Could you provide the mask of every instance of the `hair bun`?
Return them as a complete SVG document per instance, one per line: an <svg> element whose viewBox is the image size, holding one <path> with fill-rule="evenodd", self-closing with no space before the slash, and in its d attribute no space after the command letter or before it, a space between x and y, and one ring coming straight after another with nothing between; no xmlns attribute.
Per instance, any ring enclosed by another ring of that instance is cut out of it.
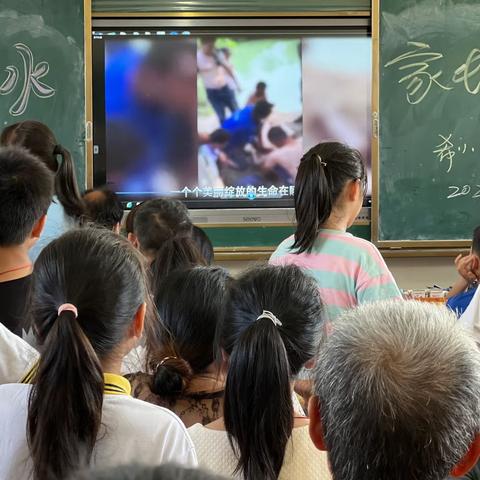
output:
<svg viewBox="0 0 480 480"><path fill-rule="evenodd" d="M189 363L184 359L176 357L167 357L158 363L153 373L153 379L151 387L152 392L160 396L173 397L181 395L187 387L193 375L193 371Z"/></svg>

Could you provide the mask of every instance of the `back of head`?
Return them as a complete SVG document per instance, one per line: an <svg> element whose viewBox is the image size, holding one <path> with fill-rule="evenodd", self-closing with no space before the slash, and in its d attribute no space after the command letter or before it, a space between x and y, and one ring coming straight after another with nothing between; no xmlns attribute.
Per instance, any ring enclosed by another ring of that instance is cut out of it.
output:
<svg viewBox="0 0 480 480"><path fill-rule="evenodd" d="M302 157L296 178L294 200L297 225L293 249L297 249L299 253L310 251L321 227L327 221L347 182L358 179L362 184L365 193L367 176L361 155L358 151L338 142L327 142L319 144L312 148Z"/></svg>
<svg viewBox="0 0 480 480"><path fill-rule="evenodd" d="M123 216L123 206L117 194L107 188L98 188L100 189L87 190L83 197L87 214L90 220L101 226L103 226L110 230L114 229L121 223Z"/></svg>
<svg viewBox="0 0 480 480"><path fill-rule="evenodd" d="M168 199L155 199L143 203L136 213L134 219L134 232L137 238L141 251L153 260L151 266L153 281L153 289L156 290L156 285L161 282L164 276L176 269L188 268L198 265L205 265L205 261L202 256L192 238L192 224L189 218L187 208L180 201Z"/></svg>
<svg viewBox="0 0 480 480"><path fill-rule="evenodd" d="M472 246L472 253L476 254L476 255L480 256L480 226L477 226L474 231L473 235Z"/></svg>
<svg viewBox="0 0 480 480"><path fill-rule="evenodd" d="M7 126L1 136L1 141L3 146L20 146L25 148L38 157L55 175L55 192L67 215L76 218L80 218L84 213L84 209L78 188L73 160L69 151L58 143L52 131L43 123L36 121L24 121L8 127ZM61 156L61 162L58 162L57 156Z"/></svg>
<svg viewBox="0 0 480 480"><path fill-rule="evenodd" d="M272 480L277 478L283 463L286 445L293 427L293 409L291 395L291 381L300 370L315 354L323 319L322 303L315 282L293 266L278 267L274 266L265 266L255 268L241 275L231 286L224 320L218 331L218 344L230 357L225 393L224 412L225 425L234 449L239 459L238 468L247 480L262 478Z"/></svg>
<svg viewBox="0 0 480 480"><path fill-rule="evenodd" d="M264 93L266 88L266 83L262 81L261 81L257 83L256 87L256 91L259 93Z"/></svg>
<svg viewBox="0 0 480 480"><path fill-rule="evenodd" d="M175 236L191 236L192 226L187 209L183 203L179 201L170 199L154 199L143 203L135 214L134 221L134 232L138 239L142 252L156 252L162 247L165 241Z"/></svg>
<svg viewBox="0 0 480 480"><path fill-rule="evenodd" d="M332 332L321 344L315 372L315 393L319 398L321 422L334 480L401 480L405 479L440 480L446 478L454 466L466 453L473 439L480 429L480 355L475 344L446 309L422 303L391 301L363 306L346 314L333 323Z"/></svg>
<svg viewBox="0 0 480 480"><path fill-rule="evenodd" d="M227 143L230 138L230 134L227 130L223 129L218 129L214 131L209 135L209 142L214 144L218 144L221 145Z"/></svg>
<svg viewBox="0 0 480 480"><path fill-rule="evenodd" d="M167 465L155 466L133 465L124 465L117 467L84 471L73 476L70 480L221 480L221 477L204 472L198 469L189 469L173 464L165 464Z"/></svg>
<svg viewBox="0 0 480 480"><path fill-rule="evenodd" d="M26 240L41 217L46 214L52 200L53 192L53 176L43 163L23 148L0 148L0 197L2 201L0 209L0 246L4 247L22 244Z"/></svg>
<svg viewBox="0 0 480 480"><path fill-rule="evenodd" d="M189 270L176 271L165 277L158 286L155 300L160 320L156 325L154 334L147 339L148 363L154 374L152 389L157 395L174 397L183 393L193 375L201 373L215 361L215 336L217 327L223 317L224 311L228 273L223 269L216 267L197 267Z"/></svg>
<svg viewBox="0 0 480 480"><path fill-rule="evenodd" d="M272 112L273 108L273 104L272 104L265 100L259 100L255 105L253 109L253 114L254 118L258 121L262 120L268 117Z"/></svg>
<svg viewBox="0 0 480 480"><path fill-rule="evenodd" d="M203 257L207 265L211 265L214 260L214 251L212 243L207 235L203 229L194 225L192 232L192 238Z"/></svg>
<svg viewBox="0 0 480 480"><path fill-rule="evenodd" d="M275 126L270 129L268 133L268 140L273 144L276 146L280 146L284 144L288 138L287 134L283 128L279 126Z"/></svg>
<svg viewBox="0 0 480 480"><path fill-rule="evenodd" d="M33 301L32 314L38 341L43 349L30 398L28 417L28 438L34 466L34 478L38 480L64 478L79 466L87 465L96 440L101 421L104 383L101 362L118 353L119 345L124 341L136 315L148 297L145 272L140 254L123 238L103 229L85 228L67 233L47 246L38 257L33 274ZM78 311L78 317L69 309L62 311L58 307L72 303Z"/></svg>

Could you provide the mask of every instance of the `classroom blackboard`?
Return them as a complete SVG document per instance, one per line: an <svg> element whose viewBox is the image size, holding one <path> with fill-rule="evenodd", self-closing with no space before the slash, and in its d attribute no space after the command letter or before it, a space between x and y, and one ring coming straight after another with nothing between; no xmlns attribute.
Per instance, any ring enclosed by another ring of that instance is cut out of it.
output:
<svg viewBox="0 0 480 480"><path fill-rule="evenodd" d="M480 224L480 3L476 0L381 0L378 12L379 29L379 156L376 177L378 198L374 199L378 216L375 241L384 242L420 242L418 246L439 243L457 245L455 241L470 239L475 226Z"/></svg>
<svg viewBox="0 0 480 480"><path fill-rule="evenodd" d="M80 186L85 184L85 145L84 141L85 111L84 36L84 0L60 0L56 1L34 0L2 0L0 4L0 123L1 127L24 120L33 119L46 123L54 132L59 142L71 151L75 161Z"/></svg>

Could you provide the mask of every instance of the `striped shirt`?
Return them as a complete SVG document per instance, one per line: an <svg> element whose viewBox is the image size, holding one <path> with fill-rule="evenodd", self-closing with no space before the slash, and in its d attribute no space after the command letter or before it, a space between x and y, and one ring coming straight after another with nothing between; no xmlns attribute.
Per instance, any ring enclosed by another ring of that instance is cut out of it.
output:
<svg viewBox="0 0 480 480"><path fill-rule="evenodd" d="M322 299L325 304L328 317L331 321L345 311L363 303L395 298L402 298L401 293L392 275L377 248L370 242L342 231L321 229L310 253L295 254L291 249L295 238L292 236L283 241L270 258L270 263L276 265L284 265L291 264L296 265L315 279L318 285Z"/></svg>

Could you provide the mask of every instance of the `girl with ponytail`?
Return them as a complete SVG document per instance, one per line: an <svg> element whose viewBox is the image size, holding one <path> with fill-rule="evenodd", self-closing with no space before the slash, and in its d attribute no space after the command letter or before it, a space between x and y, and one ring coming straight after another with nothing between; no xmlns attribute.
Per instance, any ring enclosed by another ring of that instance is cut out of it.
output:
<svg viewBox="0 0 480 480"><path fill-rule="evenodd" d="M111 232L90 228L71 231L48 245L41 253L34 267L32 312L34 327L42 352L37 365L23 378L23 384L0 385L0 478L22 480L63 480L70 477L76 470L90 465L107 466L136 462L153 465L171 461L195 466L196 458L192 444L181 421L167 410L133 399L130 395L130 384L120 373L122 359L141 337L149 295L142 257L127 241Z"/></svg>
<svg viewBox="0 0 480 480"><path fill-rule="evenodd" d="M129 376L135 397L170 409L179 416L187 427L197 423L207 424L212 422L223 415L223 403L224 375L219 375L215 360L215 350L214 345L216 329L223 316L227 285L229 278L227 271L217 267L197 267L192 269L175 271L164 277L158 286L155 301L160 320L153 325L147 336L147 374L139 373Z"/></svg>
<svg viewBox="0 0 480 480"><path fill-rule="evenodd" d="M323 320L323 308L315 283L294 266L281 267L263 266L249 271L233 282L229 292L224 319L218 330L218 342L224 361L228 363L224 402L224 418L205 427L198 424L188 429L196 448L200 466L220 474L246 480L274 480L278 479L330 480L326 455L317 453L309 438L308 419L295 414L292 397L294 379L303 366L314 357L319 341Z"/></svg>
<svg viewBox="0 0 480 480"><path fill-rule="evenodd" d="M48 243L76 225L86 212L80 195L75 172L75 167L70 152L57 141L53 132L43 123L36 121L24 121L5 128L0 138L1 146L15 145L24 147L39 158L55 175L55 197L47 213L47 222L42 236L30 252L31 259L35 260L41 251Z"/></svg>
<svg viewBox="0 0 480 480"><path fill-rule="evenodd" d="M293 264L298 266L315 278L330 319L334 319L344 311L362 303L393 298L401 298L401 294L393 277L376 247L368 241L354 236L347 231L353 224L361 209L366 189L367 178L365 166L358 151L338 142L319 143L307 152L301 160L295 183L295 209L297 225L295 234L281 243L270 259L270 263L277 265Z"/></svg>

